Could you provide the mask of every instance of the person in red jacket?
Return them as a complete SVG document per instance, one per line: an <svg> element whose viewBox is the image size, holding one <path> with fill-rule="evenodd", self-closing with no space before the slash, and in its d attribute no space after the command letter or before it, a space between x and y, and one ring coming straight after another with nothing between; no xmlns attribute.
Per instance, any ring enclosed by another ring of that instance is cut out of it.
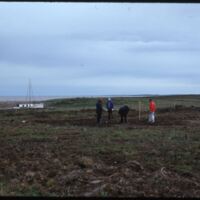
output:
<svg viewBox="0 0 200 200"><path fill-rule="evenodd" d="M151 99L149 99L149 111L148 122L151 124L155 123L155 115L156 107L155 102Z"/></svg>

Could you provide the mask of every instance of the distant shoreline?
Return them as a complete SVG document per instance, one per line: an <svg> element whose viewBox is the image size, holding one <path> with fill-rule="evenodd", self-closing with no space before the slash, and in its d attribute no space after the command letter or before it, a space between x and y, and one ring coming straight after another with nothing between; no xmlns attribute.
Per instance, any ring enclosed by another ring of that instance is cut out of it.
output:
<svg viewBox="0 0 200 200"><path fill-rule="evenodd" d="M115 97L144 97L149 95L100 95L96 96L92 95L91 96L87 95L89 96L40 96L32 98L32 101L43 101L57 99L65 99L82 98L93 98L106 97L104 98L110 97L114 98ZM23 102L27 102L29 101L28 98L21 96L0 96L0 102L18 102L22 101Z"/></svg>
<svg viewBox="0 0 200 200"><path fill-rule="evenodd" d="M142 94L140 95L94 95L76 96L36 96L32 97L32 101L43 101L57 99L64 99L81 98L96 98L103 97L101 98L113 97L111 98L120 97L139 97L162 96L199 96L200 94L161 94ZM0 96L0 102L27 102L29 101L27 97L25 96Z"/></svg>

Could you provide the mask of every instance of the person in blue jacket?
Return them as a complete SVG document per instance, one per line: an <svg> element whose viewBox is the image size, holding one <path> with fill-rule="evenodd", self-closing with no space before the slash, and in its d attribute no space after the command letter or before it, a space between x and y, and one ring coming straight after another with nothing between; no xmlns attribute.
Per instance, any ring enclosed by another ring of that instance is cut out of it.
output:
<svg viewBox="0 0 200 200"><path fill-rule="evenodd" d="M108 98L108 100L106 104L107 109L108 113L108 120L110 120L112 116L112 113L114 106L112 101L111 98Z"/></svg>

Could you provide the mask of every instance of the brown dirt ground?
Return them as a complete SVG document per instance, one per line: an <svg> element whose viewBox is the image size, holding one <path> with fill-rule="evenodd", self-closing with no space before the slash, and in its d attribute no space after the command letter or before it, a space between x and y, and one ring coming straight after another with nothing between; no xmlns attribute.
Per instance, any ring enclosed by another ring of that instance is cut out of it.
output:
<svg viewBox="0 0 200 200"><path fill-rule="evenodd" d="M170 169L162 167L153 172L137 160L128 160L121 154L102 154L97 157L91 153L89 156L82 152L82 145L80 135L80 129L75 129L78 127L96 127L95 112L91 110L81 110L89 117L83 118L75 116L70 118L62 119L55 119L51 117L32 118L28 122L34 125L40 124L61 125L59 126L73 125L77 126L74 128L69 128L67 132L59 132L46 138L20 138L15 140L4 138L0 138L1 145L0 148L0 180L9 183L8 195L16 195L16 188L19 188L19 194L27 193L27 188L32 188L30 195L37 191L37 195L42 196L47 196L51 195L60 196L114 196L137 197L200 197L200 182L199 178L190 174L181 175ZM152 126L147 124L146 113L142 113L141 121L138 120L138 113L135 111L130 111L127 124L123 125L126 129L132 129L154 127L181 127L183 128L200 127L200 113L198 109L192 108L183 108L175 110L158 110L156 120L156 124ZM120 126L117 112L111 122L107 122L105 113L101 127L116 127ZM15 123L10 120L10 124Z"/></svg>

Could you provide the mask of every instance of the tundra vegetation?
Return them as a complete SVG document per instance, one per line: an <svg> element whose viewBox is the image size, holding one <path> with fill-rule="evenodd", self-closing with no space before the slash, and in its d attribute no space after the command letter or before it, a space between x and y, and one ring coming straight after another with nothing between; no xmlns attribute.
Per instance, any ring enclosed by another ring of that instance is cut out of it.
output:
<svg viewBox="0 0 200 200"><path fill-rule="evenodd" d="M76 197L83 196L110 197L200 197L200 95L187 95L185 96L157 96L153 97L157 105L156 120L155 125L147 125L148 105L148 97L112 97L115 107L111 121L107 122L107 114L104 110L101 126L96 126L95 108L96 98L82 98L51 100L45 102L46 108L37 110L25 109L14 110L8 108L10 103L1 103L0 118L0 196L72 196ZM128 124L119 124L118 108L124 104L128 105L131 109L128 115ZM140 101L140 121L138 117Z"/></svg>

